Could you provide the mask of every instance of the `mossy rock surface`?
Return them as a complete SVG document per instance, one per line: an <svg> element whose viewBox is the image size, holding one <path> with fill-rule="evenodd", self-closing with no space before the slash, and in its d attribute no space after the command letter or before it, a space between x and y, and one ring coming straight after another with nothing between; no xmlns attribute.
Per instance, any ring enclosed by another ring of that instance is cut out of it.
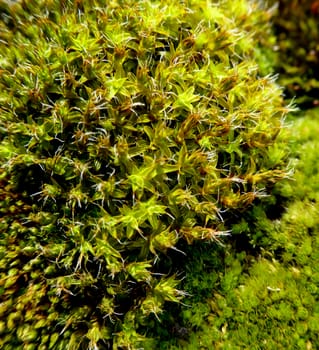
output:
<svg viewBox="0 0 319 350"><path fill-rule="evenodd" d="M0 266L2 279L0 315L6 324L1 324L1 346L5 349L79 349L135 349L147 345L145 325L159 318L167 302L179 302L186 293L179 290L172 254L179 254L179 261L186 259L181 245L199 241L216 241L230 232L234 212L241 213L257 199L264 197L277 181L287 177L285 152L278 138L287 109L283 104L280 89L271 77L260 74L255 56L260 37L268 28L269 13L252 1L124 1L117 0L106 4L102 1L35 1L1 2L0 29L0 127L1 237Z"/></svg>

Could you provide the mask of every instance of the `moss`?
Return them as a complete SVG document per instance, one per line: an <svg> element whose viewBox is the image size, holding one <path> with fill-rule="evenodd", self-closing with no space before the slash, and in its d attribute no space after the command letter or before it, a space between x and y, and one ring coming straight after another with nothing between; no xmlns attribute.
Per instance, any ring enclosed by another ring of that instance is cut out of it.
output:
<svg viewBox="0 0 319 350"><path fill-rule="evenodd" d="M281 89L271 76L264 76L258 66L258 47L265 32L269 31L269 12L257 1L171 1L121 0L109 2L106 7L104 1L39 1L1 1L0 28L0 109L1 213L4 218L1 222L1 308L7 327L0 344L2 348L95 349L134 349L153 346L148 325L156 325L168 304L179 303L186 294L179 286L187 257L187 246L197 241L219 242L227 236L232 225L252 204L268 195L275 183L289 176L284 140L278 136L282 130L284 117L290 108L283 105ZM215 284L219 283L224 294L235 288L242 270L241 266L231 260L224 278L214 274L208 277L191 278L190 285L202 295L208 295ZM201 303L191 320L191 328L199 327L202 317L210 311ZM216 263L207 254L200 258L210 271ZM233 317L231 308L224 306L225 319ZM222 254L214 245L216 257ZM180 334L182 328L175 327L175 333Z"/></svg>
<svg viewBox="0 0 319 350"><path fill-rule="evenodd" d="M317 147L318 139L312 135L319 126L319 112L314 109L299 116L294 123L295 136L291 156L292 160L297 159L294 180L279 185L275 192L279 195L283 191L286 199L284 212L276 219L267 218L267 211L264 206L255 207L252 211L256 216L254 220L252 213L246 213L236 227L237 240L244 232L251 237L250 243L246 242L245 249L240 252L241 245L233 242L224 248L224 252L215 257L216 265L220 272L211 290L211 296L204 295L201 301L196 298L196 304L192 302L194 297L187 298L187 316L179 321L186 324L198 311L202 310L202 318L196 322L196 328L189 324L191 330L188 341L175 339L165 345L162 349L244 349L316 349L319 345L317 335L318 330L319 290L317 285L319 273L318 274L319 231L318 200L314 199L317 191L317 181L318 173L317 164L310 161L314 156L312 152L303 152L303 147ZM249 255L249 244L259 246L258 254ZM187 282L190 290L197 273L193 275L189 273ZM209 279L210 272L206 271L201 279ZM210 313L205 312L205 304L210 306Z"/></svg>

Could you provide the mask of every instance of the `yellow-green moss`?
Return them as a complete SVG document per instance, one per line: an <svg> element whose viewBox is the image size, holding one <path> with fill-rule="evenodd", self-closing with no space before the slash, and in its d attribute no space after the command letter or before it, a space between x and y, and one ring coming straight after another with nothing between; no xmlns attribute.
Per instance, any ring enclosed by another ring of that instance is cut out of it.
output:
<svg viewBox="0 0 319 350"><path fill-rule="evenodd" d="M318 337L319 313L319 270L318 266L319 254L319 208L318 187L319 179L318 156L313 150L319 148L319 142L315 134L319 127L319 109L300 113L299 119L293 118L294 139L291 156L296 165L294 180L281 184L276 188L277 202L282 195L287 199L283 202L278 202L271 205L272 210L281 210L276 219L268 219L266 207L258 206L248 215L244 215L241 223L235 225L239 240L250 236L250 243L246 240L243 247L242 242L226 246L224 252L200 252L202 267L208 260L213 268L202 271L199 277L199 269L190 269L186 283L189 291L194 291L194 295L185 301L188 305L177 320L179 326L187 328L187 337L176 336L162 345L162 349L263 349L267 350L284 349L317 349L319 345ZM199 285L197 279L204 281L211 281L210 285L205 284ZM196 262L198 252L194 252L193 256ZM284 210L280 209L280 205L284 205Z"/></svg>
<svg viewBox="0 0 319 350"><path fill-rule="evenodd" d="M1 244L0 248L1 298L1 319L5 320L0 346L5 349L138 349L151 343L149 325L159 321L167 303L179 303L186 293L178 288L184 267L186 245L198 241L213 242L224 239L232 229L231 223L255 202L267 196L276 182L289 176L286 167L287 158L279 135L287 109L283 104L281 90L271 76L264 76L258 65L260 40L269 30L269 12L258 2L243 0L206 1L200 0L179 1L141 0L96 1L23 0L19 1L0 1L0 182ZM233 290L237 282L237 270L226 275L220 284L225 291ZM233 315L228 307L226 315Z"/></svg>

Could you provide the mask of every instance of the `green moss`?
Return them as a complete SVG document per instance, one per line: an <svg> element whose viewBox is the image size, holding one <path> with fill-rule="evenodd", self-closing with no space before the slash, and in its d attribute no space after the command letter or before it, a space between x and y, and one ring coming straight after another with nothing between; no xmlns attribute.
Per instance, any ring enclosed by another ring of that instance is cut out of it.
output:
<svg viewBox="0 0 319 350"><path fill-rule="evenodd" d="M97 1L1 1L0 28L0 162L0 213L4 218L1 222L1 308L7 327L0 344L2 348L95 349L134 349L153 346L149 329L159 321L168 303L179 303L186 293L179 289L180 271L189 271L184 262L188 244L199 241L218 242L228 235L232 224L253 203L264 198L278 181L288 177L284 139L278 137L283 127L283 118L290 108L284 106L280 88L271 76L264 76L258 66L258 49L261 39L269 30L269 13L259 2L245 1L152 1L140 0ZM219 283L224 294L234 289L242 272L240 264L230 261L224 278L215 273L207 277L190 278L190 293L197 288L200 296L209 295L213 287ZM200 307L191 318L191 327L198 327L209 308L199 302ZM215 247L217 255L199 257L206 264L222 253ZM224 314L227 320L234 315L226 300ZM213 261L207 271L220 263Z"/></svg>
<svg viewBox="0 0 319 350"><path fill-rule="evenodd" d="M276 193L285 197L285 209L275 220L267 217L268 209L263 206L254 207L252 211L243 215L240 223L236 225L236 239L242 239L245 232L251 239L245 242L244 251L237 253L243 246L237 242L225 247L225 252L215 256L215 266L219 269L218 279L212 287L211 296L204 295L200 303L196 297L196 304L192 302L193 296L186 299L189 306L187 310L187 318L182 318L179 323L189 325L190 331L188 341L176 339L166 344L165 349L176 349L176 345L171 347L170 343L178 344L178 349L278 349L316 349L319 345L317 337L319 301L318 275L319 229L318 202L315 198L318 174L317 163L308 162L314 157L313 153L301 151L305 144L317 146L318 140L313 135L313 131L319 128L318 110L313 110L299 116L294 123L295 136L291 156L292 161L297 158L294 180L278 186ZM201 321L197 320L195 328L188 322L199 309L203 311ZM191 290L192 281L197 274L189 273L188 284ZM208 279L211 272L206 271L201 279ZM205 303L211 307L209 314L205 311ZM272 210L277 207L270 200ZM307 123L316 129L307 128ZM195 341L201 339L201 345ZM306 135L302 130L307 130Z"/></svg>

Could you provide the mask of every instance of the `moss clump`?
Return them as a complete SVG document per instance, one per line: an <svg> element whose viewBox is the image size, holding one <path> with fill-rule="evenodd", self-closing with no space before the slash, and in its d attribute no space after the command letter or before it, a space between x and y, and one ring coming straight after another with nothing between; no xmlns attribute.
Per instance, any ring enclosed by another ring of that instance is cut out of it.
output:
<svg viewBox="0 0 319 350"><path fill-rule="evenodd" d="M282 118L288 110L282 106L281 92L271 77L261 77L254 57L258 38L269 15L254 2L242 1L209 2L205 1L111 1L107 5L102 1L39 1L1 2L0 33L0 95L1 227L0 267L1 271L1 346L5 349L134 349L148 344L140 329L163 311L165 302L179 302L185 293L179 290L175 267L166 262L166 252L175 251L184 259L179 242L212 241L229 232L230 224L224 214L247 208L256 198L265 196L273 184L286 176L285 155L274 151L276 139L282 127ZM260 25L260 32L254 33L256 24Z"/></svg>

